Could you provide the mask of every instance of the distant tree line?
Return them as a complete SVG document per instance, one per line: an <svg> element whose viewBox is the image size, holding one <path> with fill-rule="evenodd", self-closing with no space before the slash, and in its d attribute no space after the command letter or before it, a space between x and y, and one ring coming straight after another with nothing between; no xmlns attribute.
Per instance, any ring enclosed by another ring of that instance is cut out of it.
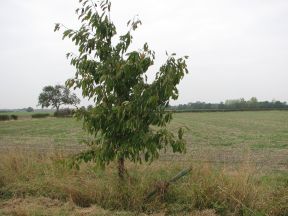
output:
<svg viewBox="0 0 288 216"><path fill-rule="evenodd" d="M169 106L168 110L169 109L170 109L178 111L233 111L258 110L279 110L288 109L288 104L285 102L278 101L274 100L270 101L258 101L256 97L252 97L250 100L246 100L243 98L226 100L225 102L215 103L211 103L201 102L199 101L191 103L185 104L180 104L176 106Z"/></svg>
<svg viewBox="0 0 288 216"><path fill-rule="evenodd" d="M34 109L31 107L27 107L29 108L14 109L0 109L0 113L13 112L34 112Z"/></svg>

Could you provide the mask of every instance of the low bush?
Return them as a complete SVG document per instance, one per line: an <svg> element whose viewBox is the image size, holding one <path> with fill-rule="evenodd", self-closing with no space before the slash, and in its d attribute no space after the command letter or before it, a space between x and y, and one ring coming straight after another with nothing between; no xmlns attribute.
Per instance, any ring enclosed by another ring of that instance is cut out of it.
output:
<svg viewBox="0 0 288 216"><path fill-rule="evenodd" d="M48 113L35 113L37 114L32 114L31 117L34 118L45 118L51 115Z"/></svg>
<svg viewBox="0 0 288 216"><path fill-rule="evenodd" d="M68 108L64 109L62 109L55 112L54 113L54 117L72 117L73 115L73 110Z"/></svg>
<svg viewBox="0 0 288 216"><path fill-rule="evenodd" d="M5 121L10 120L11 117L8 115L0 115L0 121Z"/></svg>
<svg viewBox="0 0 288 216"><path fill-rule="evenodd" d="M16 120L18 119L18 116L16 115L11 115L11 119Z"/></svg>

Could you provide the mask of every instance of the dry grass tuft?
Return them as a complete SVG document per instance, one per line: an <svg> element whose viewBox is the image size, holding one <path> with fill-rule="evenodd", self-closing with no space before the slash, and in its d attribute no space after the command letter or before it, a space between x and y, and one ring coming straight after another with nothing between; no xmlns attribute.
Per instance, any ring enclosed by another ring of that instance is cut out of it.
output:
<svg viewBox="0 0 288 216"><path fill-rule="evenodd" d="M129 176L124 183L118 181L115 164L110 165L105 170L97 169L91 164L82 164L80 170L70 169L67 164L63 155L48 153L44 154L15 151L0 155L0 214L13 215L93 215L98 211L97 215L135 215L139 214L168 215L205 215L209 216L220 215L288 215L288 184L284 182L273 187L269 182L263 183L260 176L255 176L255 171L249 164L245 164L236 170L217 169L205 164L192 165L191 173L170 186L154 197L145 202L144 199L150 191L154 189L158 182L164 182L172 177L183 168L179 164L163 163L155 163L151 165L138 165L128 164Z"/></svg>

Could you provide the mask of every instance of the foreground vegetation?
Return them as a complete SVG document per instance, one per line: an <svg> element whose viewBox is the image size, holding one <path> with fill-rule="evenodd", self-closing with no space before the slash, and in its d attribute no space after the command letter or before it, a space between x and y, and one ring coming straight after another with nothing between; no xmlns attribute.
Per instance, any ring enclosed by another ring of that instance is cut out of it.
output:
<svg viewBox="0 0 288 216"><path fill-rule="evenodd" d="M186 155L174 155L169 152L160 156L159 160L150 165L138 165L128 164L129 176L126 181L119 184L116 169L117 164L112 163L104 170L98 168L91 164L82 164L80 170L70 168L68 156L83 149L85 145L79 145L82 139L89 138L81 129L81 123L71 118L59 118L31 119L25 118L15 121L0 122L0 215L145 215L149 214L158 215L277 215L288 216L288 176L287 172L288 140L287 134L288 128L288 113L284 111L268 111L262 112L202 113L177 113L170 126L171 131L180 126L185 126L190 129L186 132L187 150ZM168 180L181 170L191 166L192 172L167 188L164 180ZM147 201L144 199L155 187L159 189L158 194Z"/></svg>
<svg viewBox="0 0 288 216"><path fill-rule="evenodd" d="M164 187L163 180L167 180L177 173L181 168L181 164L172 162L158 163L151 165L138 165L128 164L130 172L127 180L119 183L115 169L116 164L112 164L104 170L95 167L91 164L83 164L79 170L69 168L64 155L49 153L45 154L22 152L1 153L0 162L0 215L116 215L127 215L150 214L183 215L187 214L194 215L288 215L288 193L287 176L273 175L267 176L255 175L255 170L247 164L243 164L237 169L230 171L223 168L217 169L205 164L192 165L192 172L168 188ZM160 190L155 197L145 200L148 193L156 187Z"/></svg>

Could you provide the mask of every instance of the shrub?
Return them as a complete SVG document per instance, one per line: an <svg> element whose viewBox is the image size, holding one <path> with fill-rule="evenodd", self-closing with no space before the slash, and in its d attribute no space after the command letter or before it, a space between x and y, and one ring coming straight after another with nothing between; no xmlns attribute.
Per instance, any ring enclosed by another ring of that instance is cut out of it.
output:
<svg viewBox="0 0 288 216"><path fill-rule="evenodd" d="M11 119L16 120L18 119L18 116L16 115L11 115Z"/></svg>
<svg viewBox="0 0 288 216"><path fill-rule="evenodd" d="M10 116L8 115L0 115L0 121L5 121L10 120Z"/></svg>
<svg viewBox="0 0 288 216"><path fill-rule="evenodd" d="M30 112L34 112L34 109L31 107L29 107L25 109L27 110L25 111Z"/></svg>
<svg viewBox="0 0 288 216"><path fill-rule="evenodd" d="M37 114L32 114L31 117L34 118L45 118L51 115L48 113L35 113Z"/></svg>
<svg viewBox="0 0 288 216"><path fill-rule="evenodd" d="M54 112L54 116L57 117L72 117L73 115L73 110L68 108L64 109L62 109Z"/></svg>

